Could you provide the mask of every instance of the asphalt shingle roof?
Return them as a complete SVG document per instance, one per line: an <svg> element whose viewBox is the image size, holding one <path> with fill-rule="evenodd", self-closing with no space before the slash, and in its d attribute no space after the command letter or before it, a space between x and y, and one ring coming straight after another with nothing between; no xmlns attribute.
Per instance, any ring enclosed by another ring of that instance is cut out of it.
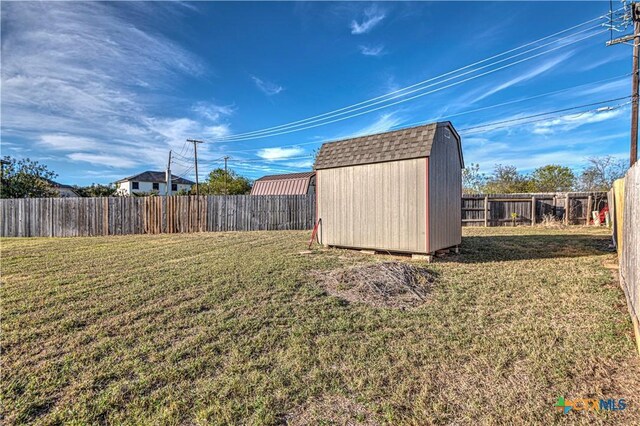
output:
<svg viewBox="0 0 640 426"><path fill-rule="evenodd" d="M146 171L139 174L124 178L116 182L131 181L147 182L158 183L165 183L165 172L155 171ZM172 174L171 182L175 184L182 184L193 185L196 183L190 180L180 177L176 176Z"/></svg>
<svg viewBox="0 0 640 426"><path fill-rule="evenodd" d="M393 131L342 140L323 144L314 164L316 170L322 169L374 163L425 157L429 156L438 125L438 122L424 125Z"/></svg>

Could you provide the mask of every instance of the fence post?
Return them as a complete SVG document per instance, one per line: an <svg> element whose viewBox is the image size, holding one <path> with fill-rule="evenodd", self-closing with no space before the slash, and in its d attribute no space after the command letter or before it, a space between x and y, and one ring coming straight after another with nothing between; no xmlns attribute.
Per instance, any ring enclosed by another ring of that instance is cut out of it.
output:
<svg viewBox="0 0 640 426"><path fill-rule="evenodd" d="M103 235L109 235L109 222L110 224L109 215L109 203L110 197L104 197L103 200L103 218L102 216L103 224Z"/></svg>
<svg viewBox="0 0 640 426"><path fill-rule="evenodd" d="M590 195L588 196L586 214L585 225L589 225L589 223L592 207L592 195Z"/></svg>
<svg viewBox="0 0 640 426"><path fill-rule="evenodd" d="M536 197L534 196L532 196L531 201L531 226L534 226L536 222Z"/></svg>
<svg viewBox="0 0 640 426"><path fill-rule="evenodd" d="M487 227L488 225L488 215L489 211L488 204L488 197L489 196L485 195L484 200L484 227Z"/></svg>
<svg viewBox="0 0 640 426"><path fill-rule="evenodd" d="M570 194L568 191L566 194L565 213L565 224L567 225L569 224L570 208Z"/></svg>
<svg viewBox="0 0 640 426"><path fill-rule="evenodd" d="M53 198L49 198L48 200L49 208L49 236L52 237L54 236L54 223L53 202Z"/></svg>

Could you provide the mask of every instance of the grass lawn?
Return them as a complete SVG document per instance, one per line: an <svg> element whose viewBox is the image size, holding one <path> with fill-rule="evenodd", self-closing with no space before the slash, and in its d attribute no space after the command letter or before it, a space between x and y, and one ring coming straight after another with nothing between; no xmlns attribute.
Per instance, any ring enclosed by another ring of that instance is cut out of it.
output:
<svg viewBox="0 0 640 426"><path fill-rule="evenodd" d="M632 330L622 291L602 262L613 262L605 230L577 227L568 229L506 228L465 228L461 255L439 259L428 266L437 276L427 304L406 310L371 307L330 296L315 283L308 271L327 270L360 263L385 261L391 258L333 249L300 256L310 232L257 232L75 238L2 239L2 376L1 387L3 424L226 424L331 423L400 424L456 423L463 424L600 423L637 424L640 414L640 363L634 351ZM553 406L559 396L567 398L625 398L629 406L625 411L558 413Z"/></svg>

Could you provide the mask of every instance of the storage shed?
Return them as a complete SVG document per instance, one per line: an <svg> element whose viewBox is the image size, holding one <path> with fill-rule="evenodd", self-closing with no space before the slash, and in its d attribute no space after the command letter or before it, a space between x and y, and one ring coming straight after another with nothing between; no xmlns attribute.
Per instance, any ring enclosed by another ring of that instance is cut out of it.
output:
<svg viewBox="0 0 640 426"><path fill-rule="evenodd" d="M253 195L313 195L315 192L315 171L307 172L284 174L263 176L255 181L250 194Z"/></svg>
<svg viewBox="0 0 640 426"><path fill-rule="evenodd" d="M460 137L450 122L440 122L400 130L337 141L323 144L315 162L318 238L322 244L331 246L430 255L437 250L458 246L461 242L461 176L464 165Z"/></svg>

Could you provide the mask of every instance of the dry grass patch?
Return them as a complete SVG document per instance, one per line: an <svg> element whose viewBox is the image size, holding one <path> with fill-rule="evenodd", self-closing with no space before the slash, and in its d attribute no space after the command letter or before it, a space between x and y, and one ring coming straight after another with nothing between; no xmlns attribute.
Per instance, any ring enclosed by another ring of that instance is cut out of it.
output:
<svg viewBox="0 0 640 426"><path fill-rule="evenodd" d="M358 403L351 399L344 396L336 395L331 395L312 400L290 414L285 419L287 425L292 426L322 425L359 426L377 426L381 424L380 419L362 404Z"/></svg>
<svg viewBox="0 0 640 426"><path fill-rule="evenodd" d="M312 274L320 285L330 294L352 303L363 303L376 307L405 309L418 306L426 302L429 294L429 290L435 281L435 274L424 267L419 267L411 264L398 262L382 262L378 263L361 265L329 271L316 271Z"/></svg>
<svg viewBox="0 0 640 426"><path fill-rule="evenodd" d="M640 368L624 296L603 263L613 258L606 229L589 228L465 228L461 254L446 256L431 264L333 249L302 256L310 232L288 231L76 238L1 239L2 287L0 415L2 424L235 424L278 425L294 412L301 423L369 421L384 424L636 424L640 414ZM427 268L437 281L426 286L427 302L414 309L393 309L349 302L329 295L309 273L340 270L349 278L350 267L371 265L374 272L382 260ZM626 398L630 406L623 412L559 414L552 406L558 398Z"/></svg>

